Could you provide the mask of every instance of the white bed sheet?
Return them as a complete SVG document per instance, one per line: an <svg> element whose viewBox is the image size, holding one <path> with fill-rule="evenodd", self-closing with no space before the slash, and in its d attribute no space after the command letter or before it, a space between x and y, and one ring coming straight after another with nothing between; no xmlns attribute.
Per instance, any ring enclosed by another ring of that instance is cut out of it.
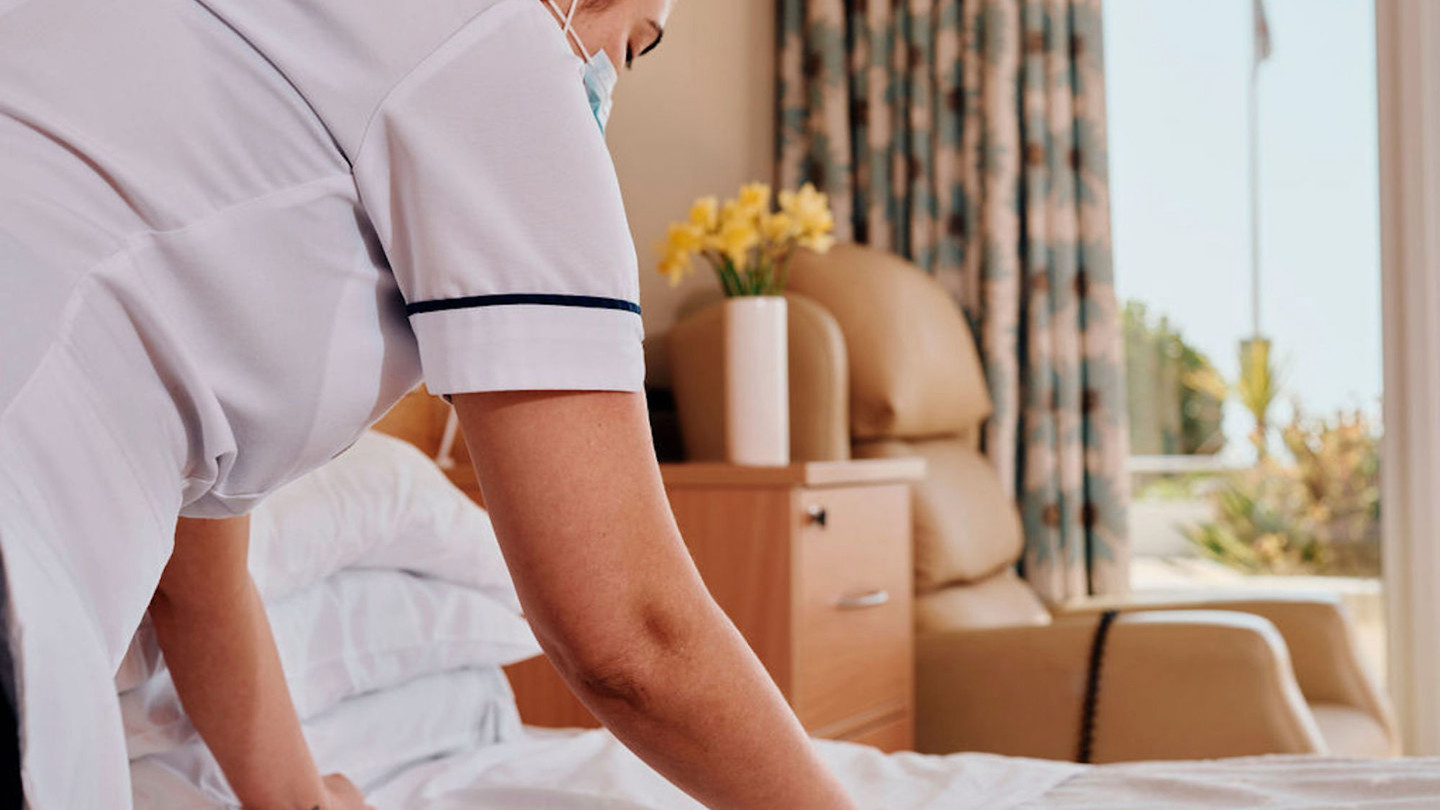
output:
<svg viewBox="0 0 1440 810"><path fill-rule="evenodd" d="M480 750L525 737L508 681L499 669L460 670L421 678L400 687L355 698L304 724L304 733L320 771L344 773L364 788L384 783L407 765L459 751ZM138 810L210 810L237 806L218 764L199 738L177 749L131 761L134 807Z"/></svg>
<svg viewBox="0 0 1440 810"><path fill-rule="evenodd" d="M368 795L377 810L701 810L701 806L653 772L606 731L557 732L532 729L524 740L462 753L410 768ZM930 757L914 754L884 755L875 749L853 744L823 741L817 744L822 755L865 810L1005 810L1022 805L1083 770L1080 766L980 755Z"/></svg>
<svg viewBox="0 0 1440 810"><path fill-rule="evenodd" d="M1365 808L1369 810L1435 810L1440 807L1440 759L1349 760L1296 756L1271 756L1199 762L1157 762L1114 765L1092 769L1056 787L1040 800L1016 810L1151 810L1155 808L1214 810L1221 808L1283 808L1287 810L1319 810L1323 808Z"/></svg>
<svg viewBox="0 0 1440 810"><path fill-rule="evenodd" d="M1411 759L1380 761L1337 760L1311 757L1266 757L1204 762L1141 763L1095 767L977 754L938 757L913 754L885 755L874 749L846 743L820 741L817 748L865 810L1132 810L1160 808L1179 810L1231 810L1238 808L1424 810L1440 807L1440 759ZM364 786L376 810L694 810L701 807L658 776L605 731L551 731L530 729L521 740L475 748L417 764ZM137 771L134 776L141 808L214 808L172 774Z"/></svg>
<svg viewBox="0 0 1440 810"><path fill-rule="evenodd" d="M822 740L816 744L823 758L840 776L863 810L1095 810L1166 809L1183 810L1233 810L1237 808L1431 810L1440 807L1440 758L1369 761L1277 756L1202 762L1155 762L1092 767L980 754L963 754L941 757L905 753L888 756L868 747ZM605 731L578 733L533 732L526 740L456 755L409 769L370 794L377 810L588 810L684 810L701 807L655 775Z"/></svg>

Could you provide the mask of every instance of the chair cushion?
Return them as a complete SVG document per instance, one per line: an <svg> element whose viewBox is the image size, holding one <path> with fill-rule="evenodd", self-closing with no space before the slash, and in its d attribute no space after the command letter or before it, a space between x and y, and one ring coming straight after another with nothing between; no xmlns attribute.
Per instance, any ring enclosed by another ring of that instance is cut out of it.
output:
<svg viewBox="0 0 1440 810"><path fill-rule="evenodd" d="M981 423L991 412L988 390L972 334L957 303L943 287L912 264L890 254L858 246L839 246L823 256L801 251L794 261L787 288L821 303L836 319L845 338L850 364L851 435L857 439L932 437L962 432Z"/></svg>
<svg viewBox="0 0 1440 810"><path fill-rule="evenodd" d="M1013 569L1005 570L978 583L952 586L917 597L914 606L917 633L941 632L955 630L976 630L988 628L1050 624L1051 615L1030 587L1018 577Z"/></svg>
<svg viewBox="0 0 1440 810"><path fill-rule="evenodd" d="M1348 758L1385 758L1393 755L1389 737L1384 727L1369 713L1357 707L1335 703L1313 702L1309 707L1325 741L1330 755Z"/></svg>
<svg viewBox="0 0 1440 810"><path fill-rule="evenodd" d="M1019 515L990 463L959 437L910 442L890 440L855 444L851 449L856 458L899 457L921 457L927 461L927 478L913 486L914 554L917 593L925 593L949 584L979 581L1016 562L1022 552L1023 538Z"/></svg>

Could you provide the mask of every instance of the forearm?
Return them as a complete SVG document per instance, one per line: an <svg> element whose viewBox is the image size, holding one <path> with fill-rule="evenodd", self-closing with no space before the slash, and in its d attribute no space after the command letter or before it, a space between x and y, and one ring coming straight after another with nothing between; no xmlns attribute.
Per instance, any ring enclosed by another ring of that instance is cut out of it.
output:
<svg viewBox="0 0 1440 810"><path fill-rule="evenodd" d="M260 597L244 568L221 575L188 563L186 545L196 539L178 540L176 554L150 610L161 649L185 711L214 755L243 806L261 810L298 808L306 810L325 805L324 787L312 759L293 706Z"/></svg>
<svg viewBox="0 0 1440 810"><path fill-rule="evenodd" d="M709 596L677 531L649 442L643 398L626 394L516 394L462 395L455 400L495 527L531 626L578 695L637 754L687 792L713 808L853 808L815 753L802 728L745 642Z"/></svg>
<svg viewBox="0 0 1440 810"><path fill-rule="evenodd" d="M636 645L641 648L608 664L601 663L588 670L563 666L574 690L604 724L651 766L711 808L850 808L853 804L821 762L791 709L739 633L702 590L691 609L670 609L667 620L672 638Z"/></svg>

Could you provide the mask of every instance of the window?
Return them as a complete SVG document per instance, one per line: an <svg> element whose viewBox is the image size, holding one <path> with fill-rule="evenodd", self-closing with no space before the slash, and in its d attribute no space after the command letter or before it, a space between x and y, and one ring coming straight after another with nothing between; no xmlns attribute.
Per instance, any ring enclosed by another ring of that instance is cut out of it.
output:
<svg viewBox="0 0 1440 810"><path fill-rule="evenodd" d="M1105 11L1115 265L1118 291L1125 304L1132 429L1134 585L1138 590L1230 587L1332 589L1348 601L1376 669L1383 667L1378 473L1382 380L1375 35L1372 0L1265 0L1261 28L1253 0L1182 3L1106 0Z"/></svg>

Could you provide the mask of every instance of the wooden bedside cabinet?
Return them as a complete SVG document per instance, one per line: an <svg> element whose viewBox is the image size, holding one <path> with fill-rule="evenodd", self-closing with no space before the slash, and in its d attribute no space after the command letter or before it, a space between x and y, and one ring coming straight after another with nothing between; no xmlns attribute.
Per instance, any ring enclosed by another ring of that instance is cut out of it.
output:
<svg viewBox="0 0 1440 810"><path fill-rule="evenodd" d="M666 488L682 535L709 590L758 655L806 727L815 736L856 741L891 751L911 749L913 742L913 645L910 483L924 477L923 460L884 460L800 463L778 468L751 468L711 463L663 465ZM550 664L540 657L508 668L523 720L537 726L596 726L595 720L568 691Z"/></svg>

